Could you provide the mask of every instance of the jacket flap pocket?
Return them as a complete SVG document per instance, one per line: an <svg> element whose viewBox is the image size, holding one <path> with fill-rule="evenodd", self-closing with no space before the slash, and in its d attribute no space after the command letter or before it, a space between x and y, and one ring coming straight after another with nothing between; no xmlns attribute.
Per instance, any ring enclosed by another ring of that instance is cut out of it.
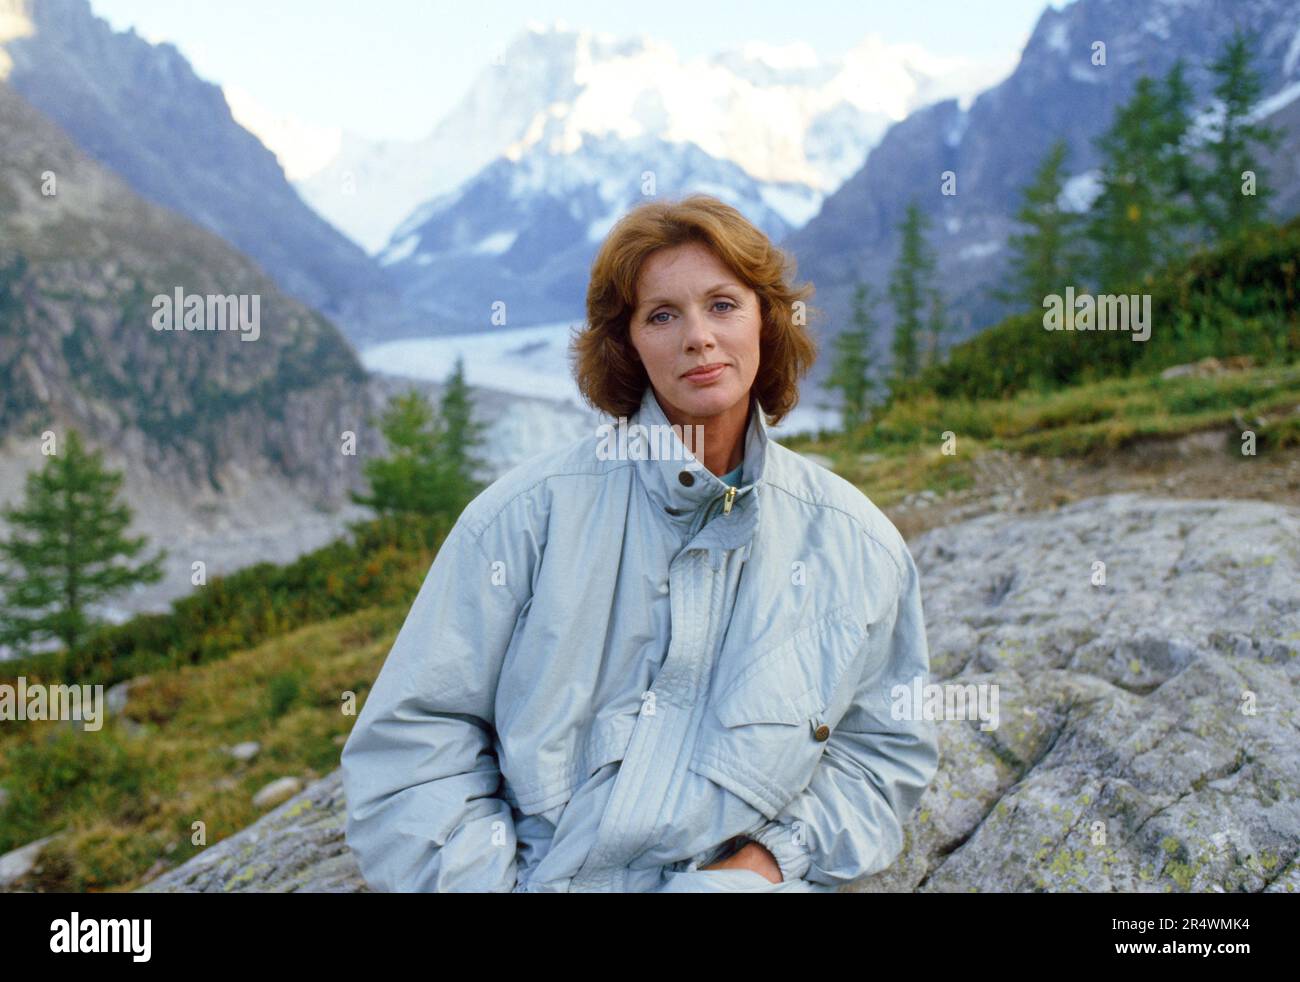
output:
<svg viewBox="0 0 1300 982"><path fill-rule="evenodd" d="M764 722L802 725L823 715L831 702L844 671L858 649L862 630L853 616L852 607L846 603L780 644L758 655L752 664L715 700L715 711L720 722L727 727Z"/></svg>
<svg viewBox="0 0 1300 982"><path fill-rule="evenodd" d="M753 677L749 682L733 691L716 706L717 716L724 726L733 727L749 723L766 722L800 724L824 707L816 689L810 688L794 695L771 686L781 684L781 679L769 678L765 673Z"/></svg>

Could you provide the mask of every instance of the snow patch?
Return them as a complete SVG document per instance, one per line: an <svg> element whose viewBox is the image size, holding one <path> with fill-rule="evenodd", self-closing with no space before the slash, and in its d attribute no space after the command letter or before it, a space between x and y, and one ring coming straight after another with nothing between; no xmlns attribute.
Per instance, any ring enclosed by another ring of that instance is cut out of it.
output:
<svg viewBox="0 0 1300 982"><path fill-rule="evenodd" d="M1142 30L1162 40L1168 40L1170 35L1169 19L1165 12L1157 10L1144 22Z"/></svg>
<svg viewBox="0 0 1300 982"><path fill-rule="evenodd" d="M487 235L469 250L474 254L495 255L501 255L508 251L514 243L518 236L518 231L498 232Z"/></svg>
<svg viewBox="0 0 1300 982"><path fill-rule="evenodd" d="M7 42L29 36L35 33L34 25L20 4L6 3L0 6L0 81L5 80L12 70L12 60L2 45Z"/></svg>
<svg viewBox="0 0 1300 982"><path fill-rule="evenodd" d="M1072 80L1088 84L1101 84L1103 80L1101 70L1090 63L1084 64L1072 63L1068 70L1068 75Z"/></svg>
<svg viewBox="0 0 1300 982"><path fill-rule="evenodd" d="M419 246L420 238L416 235L410 235L397 244L384 251L381 255L379 261L381 265L386 266L393 265L410 257Z"/></svg>
<svg viewBox="0 0 1300 982"><path fill-rule="evenodd" d="M340 128L311 125L289 114L274 111L261 104L250 92L237 86L225 85L222 90L234 121L251 133L275 155L289 182L303 181L323 171L342 152L343 132Z"/></svg>
<svg viewBox="0 0 1300 982"><path fill-rule="evenodd" d="M1254 108L1250 114L1250 120L1255 121L1262 119L1283 108L1300 97L1300 80L1283 88L1273 95L1260 101ZM1299 40L1300 35L1296 35Z"/></svg>
<svg viewBox="0 0 1300 982"><path fill-rule="evenodd" d="M1282 74L1289 75L1293 72L1295 72L1296 66L1300 66L1300 29L1296 29L1296 37L1291 39L1291 47L1287 49L1286 57L1282 58Z"/></svg>
<svg viewBox="0 0 1300 982"><path fill-rule="evenodd" d="M1057 199L1057 204L1062 210L1073 213L1082 213L1088 211L1102 189L1099 170L1091 170L1074 176L1066 180Z"/></svg>
<svg viewBox="0 0 1300 982"><path fill-rule="evenodd" d="M1064 53L1069 51L1069 33L1068 26L1063 19L1059 19L1048 30L1045 40L1046 45L1049 49Z"/></svg>
<svg viewBox="0 0 1300 982"><path fill-rule="evenodd" d="M1290 76L1300 63L1300 29L1298 29L1290 44L1287 52L1284 57L1283 70L1283 74Z"/></svg>
<svg viewBox="0 0 1300 982"><path fill-rule="evenodd" d="M959 146L969 125L970 115L965 110L961 110L948 129L944 136L945 142L950 148Z"/></svg>
<svg viewBox="0 0 1300 982"><path fill-rule="evenodd" d="M763 185L759 189L760 198L766 206L777 213L793 228L801 228L806 224L819 212L825 196L803 186L791 185Z"/></svg>
<svg viewBox="0 0 1300 982"><path fill-rule="evenodd" d="M600 242L605 238L625 209L619 205L605 215L589 224L587 231L587 240L593 242Z"/></svg>
<svg viewBox="0 0 1300 982"><path fill-rule="evenodd" d="M965 260L981 259L999 252L1002 247L1001 242L993 240L983 242L973 243L962 248L959 252L959 258Z"/></svg>

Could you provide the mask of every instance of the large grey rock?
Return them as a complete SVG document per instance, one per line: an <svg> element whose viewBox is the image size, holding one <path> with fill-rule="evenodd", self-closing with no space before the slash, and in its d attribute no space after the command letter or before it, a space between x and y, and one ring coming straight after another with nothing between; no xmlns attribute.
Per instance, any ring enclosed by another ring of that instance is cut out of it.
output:
<svg viewBox="0 0 1300 982"><path fill-rule="evenodd" d="M205 852L142 886L139 892L363 892L367 889L343 836L344 806L341 772L337 771L314 783L246 829L209 847Z"/></svg>
<svg viewBox="0 0 1300 982"><path fill-rule="evenodd" d="M0 856L0 890L6 890L18 883L34 871L46 845L58 838L62 832L36 840Z"/></svg>
<svg viewBox="0 0 1300 982"><path fill-rule="evenodd" d="M1296 687L1300 667L1300 513L1264 502L1160 500L1125 494L1085 500L1060 510L1011 520L989 516L927 533L912 546L922 577L934 680L998 684L1000 727L986 733L973 721L941 722L941 771L918 807L907 854L897 865L860 885L863 889L1207 891L1296 890L1300 844L1300 751ZM1105 562L1106 586L1092 585L1093 563Z"/></svg>
<svg viewBox="0 0 1300 982"><path fill-rule="evenodd" d="M1085 500L1052 512L1013 517L988 516L926 533L910 545L920 570L934 683L998 685L997 728L969 718L939 721L941 768L910 821L905 852L891 868L853 885L859 891L1295 891L1300 888L1300 735L1296 688L1300 668L1300 511L1263 502L1160 500L1125 494ZM343 799L337 771L243 831L144 888L162 890L358 890L364 887L343 839ZM1097 561L1105 563L1105 586L1092 584Z"/></svg>

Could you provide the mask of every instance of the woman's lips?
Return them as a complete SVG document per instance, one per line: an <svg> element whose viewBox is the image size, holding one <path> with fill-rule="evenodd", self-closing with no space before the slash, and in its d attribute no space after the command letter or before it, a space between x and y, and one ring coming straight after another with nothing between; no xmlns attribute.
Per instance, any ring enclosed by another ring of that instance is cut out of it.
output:
<svg viewBox="0 0 1300 982"><path fill-rule="evenodd" d="M709 369L686 374L682 377L691 382L698 384L706 384L715 381L726 367L726 365L717 365Z"/></svg>

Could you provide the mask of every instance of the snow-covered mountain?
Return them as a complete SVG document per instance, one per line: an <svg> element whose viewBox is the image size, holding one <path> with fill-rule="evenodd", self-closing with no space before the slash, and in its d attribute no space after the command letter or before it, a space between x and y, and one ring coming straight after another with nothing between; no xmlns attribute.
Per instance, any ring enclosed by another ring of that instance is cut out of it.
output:
<svg viewBox="0 0 1300 982"><path fill-rule="evenodd" d="M403 305L424 315L430 333L501 330L499 301L505 304L506 324L512 327L542 324L580 315L591 263L599 243L619 216L646 198L703 190L731 203L777 241L795 227L786 215L799 215L799 225L814 213L818 196L802 183L759 183L735 163L710 156L693 143L673 144L648 136L626 138L586 135L579 146L565 152L552 151L549 139L535 143L517 160L502 156L457 189L426 204L398 229L380 260L404 286Z"/></svg>
<svg viewBox="0 0 1300 982"><path fill-rule="evenodd" d="M421 205L454 190L500 156L517 161L539 149L556 156L577 151L590 138L655 139L667 146L693 146L716 160L731 162L759 184L804 185L808 191L796 196L784 220L795 224L809 216L810 203L835 190L856 169L888 126L919 106L939 99L971 96L1010 71L1010 62L992 64L936 57L912 45L891 45L871 35L841 57L823 58L802 42L780 47L751 42L708 58L685 60L670 46L646 36L623 38L555 25L533 25L481 72L457 107L423 140L407 143L369 141L341 134L337 154L327 166L296 184L306 201L372 253L389 246L393 231ZM293 150L283 142L284 131L259 132L257 118L241 119L285 159Z"/></svg>

